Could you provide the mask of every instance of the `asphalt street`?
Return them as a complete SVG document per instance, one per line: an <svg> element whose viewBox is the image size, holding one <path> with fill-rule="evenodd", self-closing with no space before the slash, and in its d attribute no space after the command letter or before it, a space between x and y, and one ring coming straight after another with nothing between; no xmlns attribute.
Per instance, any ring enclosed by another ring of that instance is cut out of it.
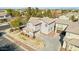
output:
<svg viewBox="0 0 79 59"><path fill-rule="evenodd" d="M4 30L10 28L10 26L7 22L6 24L0 25L0 30Z"/></svg>
<svg viewBox="0 0 79 59"><path fill-rule="evenodd" d="M10 51L23 51L23 49L18 46L10 41L6 38L4 36L6 33L4 32L4 30L10 28L10 25L6 23L6 24L0 25L0 32L2 33L2 36L0 36L0 49L3 48L3 51L5 51L5 48L6 46L9 47L11 49ZM2 51L1 49L0 51ZM11 48L12 48L12 49Z"/></svg>
<svg viewBox="0 0 79 59"><path fill-rule="evenodd" d="M22 51L24 50L20 48L20 47L13 43L3 36L0 36L0 48L6 46L7 45L11 46L12 49L9 51ZM3 51L4 51L4 50L3 49Z"/></svg>

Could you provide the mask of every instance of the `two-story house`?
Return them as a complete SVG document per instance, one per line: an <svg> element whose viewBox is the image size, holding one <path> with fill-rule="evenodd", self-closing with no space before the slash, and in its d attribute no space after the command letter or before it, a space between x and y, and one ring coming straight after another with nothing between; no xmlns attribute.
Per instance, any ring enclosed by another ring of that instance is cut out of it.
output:
<svg viewBox="0 0 79 59"><path fill-rule="evenodd" d="M54 31L55 23L55 21L56 19L45 17L43 18L42 18L41 22L42 22L40 31L42 32L40 33L48 34L53 31Z"/></svg>
<svg viewBox="0 0 79 59"><path fill-rule="evenodd" d="M40 31L41 23L40 18L31 17L28 22L25 28L23 28L23 32L29 36L35 38L35 34Z"/></svg>

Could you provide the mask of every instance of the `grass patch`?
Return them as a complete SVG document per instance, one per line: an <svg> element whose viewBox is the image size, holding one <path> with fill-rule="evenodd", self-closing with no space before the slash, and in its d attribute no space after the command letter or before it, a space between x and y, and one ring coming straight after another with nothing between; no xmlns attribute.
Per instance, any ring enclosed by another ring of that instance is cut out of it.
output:
<svg viewBox="0 0 79 59"><path fill-rule="evenodd" d="M24 40L26 40L26 37L23 35L19 34L19 37Z"/></svg>

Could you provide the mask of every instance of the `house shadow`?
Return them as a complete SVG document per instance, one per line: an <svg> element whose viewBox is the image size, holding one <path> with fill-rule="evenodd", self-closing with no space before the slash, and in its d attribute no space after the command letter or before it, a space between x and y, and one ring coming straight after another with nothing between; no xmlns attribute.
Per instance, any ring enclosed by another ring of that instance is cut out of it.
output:
<svg viewBox="0 0 79 59"><path fill-rule="evenodd" d="M66 32L64 31L62 31L59 36L60 36L60 39L59 39L61 46L63 46L64 40L63 40L66 34Z"/></svg>
<svg viewBox="0 0 79 59"><path fill-rule="evenodd" d="M2 36L7 33L3 32L0 32L0 36Z"/></svg>

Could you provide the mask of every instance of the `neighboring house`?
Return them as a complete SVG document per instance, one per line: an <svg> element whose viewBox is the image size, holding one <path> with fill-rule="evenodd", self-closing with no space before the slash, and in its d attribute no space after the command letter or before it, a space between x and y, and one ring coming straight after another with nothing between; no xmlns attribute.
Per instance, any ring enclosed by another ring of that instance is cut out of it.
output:
<svg viewBox="0 0 79 59"><path fill-rule="evenodd" d="M61 42L64 42L64 45L62 44L64 47L65 48L67 44L68 44L67 39L78 39L79 41L79 26L78 28L79 24L79 21L75 22L69 21L71 20L62 19L58 19L57 21L56 19L56 23L55 32L58 33L59 33L59 35L63 32L67 34L65 36L61 35ZM74 44L74 43L73 42L73 44Z"/></svg>
<svg viewBox="0 0 79 59"><path fill-rule="evenodd" d="M63 16L59 16L59 19L65 20L69 20L69 17L65 15L61 15Z"/></svg>
<svg viewBox="0 0 79 59"><path fill-rule="evenodd" d="M66 48L68 50L79 50L79 22L73 22L72 24L71 22L66 30L66 35L64 39L64 48ZM70 47L71 47L71 48L70 49Z"/></svg>
<svg viewBox="0 0 79 59"><path fill-rule="evenodd" d="M31 17L28 22L26 27L24 29L23 27L23 32L31 37L35 38L35 34L40 31L41 23L40 18L37 18Z"/></svg>
<svg viewBox="0 0 79 59"><path fill-rule="evenodd" d="M43 19L42 17L41 23L42 21L41 27L41 31L40 29L41 33L48 34L53 31L54 31L55 21L55 19L46 17L44 17Z"/></svg>
<svg viewBox="0 0 79 59"><path fill-rule="evenodd" d="M66 51L79 51L79 39L76 39L72 38L74 39L65 40L64 45L64 47Z"/></svg>
<svg viewBox="0 0 79 59"><path fill-rule="evenodd" d="M75 19L79 19L79 13L75 12L69 12L71 13L67 13L66 16L69 17L69 20L72 20L70 19L74 14Z"/></svg>
<svg viewBox="0 0 79 59"><path fill-rule="evenodd" d="M12 17L3 10L1 10L0 13L0 20L8 19Z"/></svg>
<svg viewBox="0 0 79 59"><path fill-rule="evenodd" d="M51 13L53 17L60 17L58 16L62 15L62 10L51 10Z"/></svg>
<svg viewBox="0 0 79 59"><path fill-rule="evenodd" d="M30 32L26 34L30 34L28 35L33 37L34 36L35 38L35 33L38 32L44 33L45 34L49 34L49 33L54 31L55 24L55 20L57 19L54 19L46 17L43 18L31 17L28 22L26 27L24 29L23 27L23 32L26 32L24 33L28 32Z"/></svg>
<svg viewBox="0 0 79 59"><path fill-rule="evenodd" d="M55 30L56 33L62 33L60 32L65 31L68 26L69 23L71 23L67 21L69 20L63 19L59 19L59 17L57 21L56 19Z"/></svg>

